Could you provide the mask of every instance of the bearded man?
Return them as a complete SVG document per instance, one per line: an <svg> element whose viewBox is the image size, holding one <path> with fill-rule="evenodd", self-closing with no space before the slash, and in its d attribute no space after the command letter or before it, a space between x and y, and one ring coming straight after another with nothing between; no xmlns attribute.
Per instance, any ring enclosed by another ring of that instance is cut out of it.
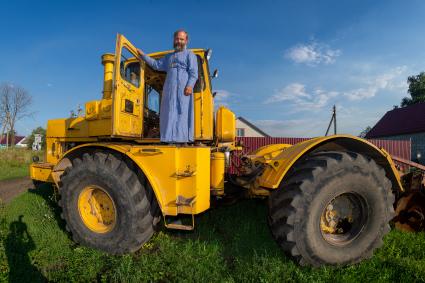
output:
<svg viewBox="0 0 425 283"><path fill-rule="evenodd" d="M196 55L191 51L186 49L188 41L188 33L183 30L179 30L174 33L174 52L166 55L162 58L156 60L144 54L142 50L138 49L139 54L146 63L155 70L160 71L164 71L167 73L162 92L162 97L160 109L160 138L161 142L172 143L182 143L193 142L194 138L194 132L193 89L198 77L198 68Z"/></svg>

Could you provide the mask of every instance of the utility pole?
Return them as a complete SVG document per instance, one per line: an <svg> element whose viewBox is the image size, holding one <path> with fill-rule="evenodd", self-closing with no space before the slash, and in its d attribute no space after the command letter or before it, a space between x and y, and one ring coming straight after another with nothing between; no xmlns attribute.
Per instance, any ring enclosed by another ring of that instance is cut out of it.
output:
<svg viewBox="0 0 425 283"><path fill-rule="evenodd" d="M334 127L334 132L335 136L337 133L337 129L336 114L336 107L334 104L333 109L333 111L331 119L327 129L326 132L325 136L327 136L329 132L330 128L332 124L333 121Z"/></svg>
<svg viewBox="0 0 425 283"><path fill-rule="evenodd" d="M334 124L334 135L338 134L337 133L337 127L336 112L336 107L334 104L333 108L333 112Z"/></svg>

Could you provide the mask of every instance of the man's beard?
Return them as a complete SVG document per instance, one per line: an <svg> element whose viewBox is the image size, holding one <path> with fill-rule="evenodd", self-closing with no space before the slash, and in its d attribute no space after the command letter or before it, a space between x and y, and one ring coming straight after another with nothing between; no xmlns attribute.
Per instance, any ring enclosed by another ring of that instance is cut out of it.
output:
<svg viewBox="0 0 425 283"><path fill-rule="evenodd" d="M174 43L174 50L179 51L181 51L185 49L186 47L185 43L184 45L182 45Z"/></svg>

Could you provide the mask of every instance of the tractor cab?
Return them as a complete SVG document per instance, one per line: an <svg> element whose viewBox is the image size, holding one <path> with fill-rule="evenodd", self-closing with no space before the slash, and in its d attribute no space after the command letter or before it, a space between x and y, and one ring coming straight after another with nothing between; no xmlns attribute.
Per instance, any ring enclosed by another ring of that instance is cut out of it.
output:
<svg viewBox="0 0 425 283"><path fill-rule="evenodd" d="M115 56L109 53L103 56L114 56L114 60L104 61L105 71L104 99L112 99L113 110L112 133L113 137L138 138L144 141L153 142L159 141L159 120L162 91L166 76L165 72L154 70L138 57L136 48L122 35L118 35ZM212 90L209 73L207 56L208 50L202 49L191 49L197 57L198 65L198 79L194 87L195 140L208 142L213 140L213 114L214 108ZM107 84L106 72L112 68L109 64L113 64L113 89L106 89L112 87ZM153 59L159 59L173 51L166 51L149 54Z"/></svg>

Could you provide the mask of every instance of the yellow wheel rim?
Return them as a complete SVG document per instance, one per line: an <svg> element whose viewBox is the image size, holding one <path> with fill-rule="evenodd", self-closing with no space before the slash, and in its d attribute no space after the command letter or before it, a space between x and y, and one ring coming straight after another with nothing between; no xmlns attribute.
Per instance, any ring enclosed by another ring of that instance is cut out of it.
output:
<svg viewBox="0 0 425 283"><path fill-rule="evenodd" d="M91 185L85 187L81 192L78 199L78 208L80 216L85 226L94 232L99 233L105 233L109 232L114 228L116 221L116 210L115 205L111 197L105 190L98 186Z"/></svg>
<svg viewBox="0 0 425 283"><path fill-rule="evenodd" d="M337 196L330 201L323 210L320 221L320 226L323 238L329 243L335 245L346 245L358 237L362 232L368 221L369 214L366 200L360 195L354 192L347 193L343 193Z"/></svg>

